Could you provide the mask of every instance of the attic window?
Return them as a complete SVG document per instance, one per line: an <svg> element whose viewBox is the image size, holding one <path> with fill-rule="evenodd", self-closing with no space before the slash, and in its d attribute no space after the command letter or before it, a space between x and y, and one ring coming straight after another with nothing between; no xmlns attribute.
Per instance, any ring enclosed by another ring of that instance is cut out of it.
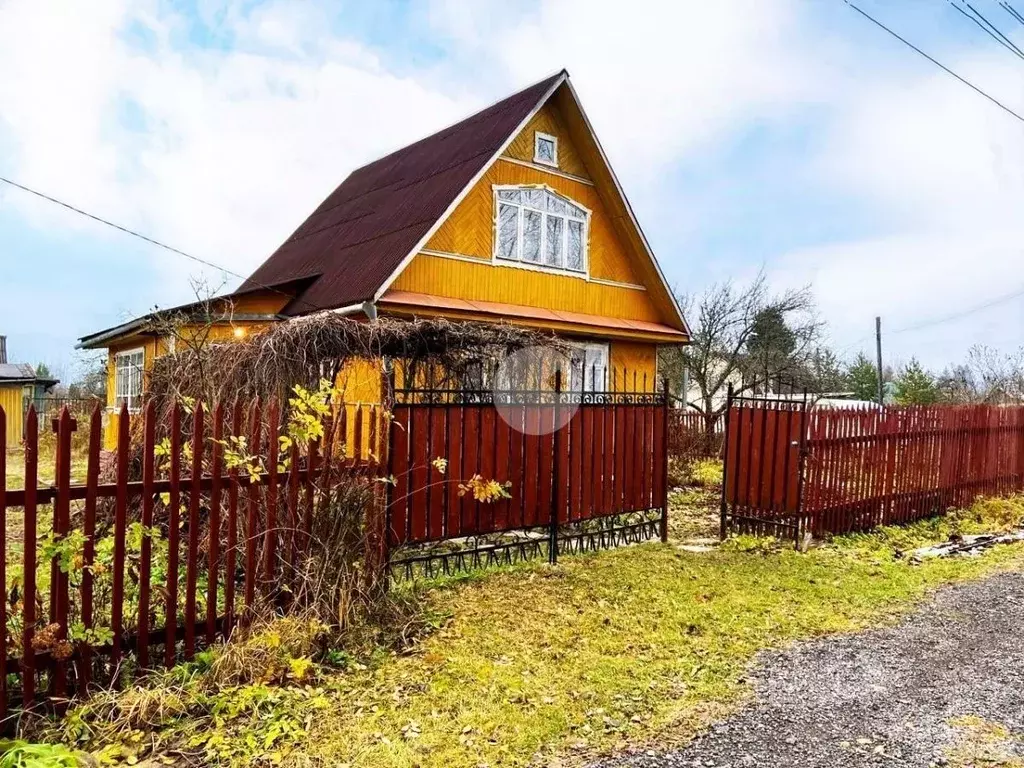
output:
<svg viewBox="0 0 1024 768"><path fill-rule="evenodd" d="M534 161L538 163L555 167L558 167L557 152L557 138L551 135L539 132L535 132L535 152Z"/></svg>
<svg viewBox="0 0 1024 768"><path fill-rule="evenodd" d="M574 202L544 187L499 187L495 190L496 217L495 256L496 261L513 262L541 269L586 274L587 265L587 228L590 212Z"/></svg>

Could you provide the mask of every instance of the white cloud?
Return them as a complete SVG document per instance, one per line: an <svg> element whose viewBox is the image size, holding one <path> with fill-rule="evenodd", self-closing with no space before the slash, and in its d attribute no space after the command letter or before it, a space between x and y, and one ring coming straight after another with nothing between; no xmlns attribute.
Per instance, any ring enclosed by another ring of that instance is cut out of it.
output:
<svg viewBox="0 0 1024 768"><path fill-rule="evenodd" d="M258 265L351 169L468 111L471 105L384 70L374 52L354 41L323 36L322 18L313 6L277 3L244 18L233 5L206 8L207 15L238 41L232 51L175 48L185 21L178 17L156 14L149 5L108 0L94 3L13 0L0 7L0 73L18 72L18 77L0 77L0 124L12 141L10 173L23 181L245 275ZM186 278L200 268L158 250L152 257L166 278L138 301L141 312L154 302L187 299ZM100 228L27 197L11 194L5 197L41 226ZM151 50L134 47L123 33L131 25L143 25L155 42ZM132 120L122 120L124 109L131 109Z"/></svg>
<svg viewBox="0 0 1024 768"><path fill-rule="evenodd" d="M820 154L809 158L809 172L823 188L871 208L875 231L867 237L805 249L778 259L776 277L785 284L812 282L824 313L841 344L859 348L857 340L870 331L874 315L882 315L887 329L918 328L914 331L890 334L887 346L895 358L906 360L915 355L934 367L962 357L970 345L981 342L1012 348L1024 342L1024 296L942 323L934 322L990 302L1024 286L1024 181L1024 125L940 71L930 67L913 75L888 72L847 87L833 105L830 128ZM965 58L951 64L1019 108L1024 102L1005 86L1020 82L1013 59Z"/></svg>
<svg viewBox="0 0 1024 768"><path fill-rule="evenodd" d="M833 195L855 206L866 234L768 259L779 284L812 283L841 345L867 332L876 312L893 328L946 314L1024 285L1024 134L1019 123L931 66L872 66L873 52L822 36L809 20L806 5L791 0L673 3L545 2L529 7L434 0L422 14L445 57L406 76L368 43L331 33L326 4L278 0L251 10L237 0L201 0L201 19L232 48L183 46L188 24L157 1L8 0L0 5L0 129L0 153L14 176L245 274L261 262L352 168L443 125L505 93L566 66L643 222L671 220L681 231L699 228L708 210L679 196L673 175L681 165L723 148L755 124L785 124L810 106L823 122L789 178L807 182L806 195ZM1009 346L1022 338L1020 314L1011 302L990 313L893 340L893 350L904 358L917 351L930 363L956 356L972 341L998 338ZM1017 107L1023 107L1016 60L973 55L949 62ZM135 308L187 297L185 281L196 268L163 252L152 253L165 278ZM99 228L19 195L4 196L42 226ZM687 251L668 271L684 276L707 255ZM126 29L145 28L151 42L140 48Z"/></svg>

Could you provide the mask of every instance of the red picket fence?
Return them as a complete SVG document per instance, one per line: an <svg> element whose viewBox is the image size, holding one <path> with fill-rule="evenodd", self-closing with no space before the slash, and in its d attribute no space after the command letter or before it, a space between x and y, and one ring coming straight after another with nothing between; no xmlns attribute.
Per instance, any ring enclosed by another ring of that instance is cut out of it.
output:
<svg viewBox="0 0 1024 768"><path fill-rule="evenodd" d="M0 723L18 699L26 709L44 698L56 706L70 695L85 696L92 684L110 684L140 671L192 658L197 650L227 636L263 600L286 608L318 520L332 510L329 493L344 472L377 492L365 516L367 567L379 571L443 561L446 570L454 539L492 537L460 546L469 563L493 562L493 553L548 544L549 555L666 536L667 400L665 393L543 393L523 404L494 402L494 392L458 393L444 399L429 391L413 393L386 413L377 405L336 405L323 424L325 437L302 448L286 441L288 413L275 400L184 411L178 404L159 414L151 402L141 414L120 413L116 452L101 452L102 412L97 406L88 421L87 447L73 437L79 426L65 407L51 425L55 436L40 435L38 414L30 407L24 445L24 486L7 488L5 414L0 410L0 581L0 677ZM474 499L473 485L497 488L496 499ZM428 550L436 542L444 542L441 555Z"/></svg>
<svg viewBox="0 0 1024 768"><path fill-rule="evenodd" d="M807 417L807 457L801 513L809 530L816 535L866 530L879 525L907 522L945 512L949 508L968 506L978 495L1005 495L1024 490L1024 407L977 405L811 411Z"/></svg>
<svg viewBox="0 0 1024 768"><path fill-rule="evenodd" d="M732 530L796 537L808 532L817 536L867 530L880 525L905 523L969 505L978 495L1006 495L1024 490L1024 407L979 405L891 408L811 409L806 401L736 399L728 414L722 506L722 533Z"/></svg>
<svg viewBox="0 0 1024 768"><path fill-rule="evenodd" d="M56 703L71 694L85 695L92 683L106 684L125 673L122 663L129 654L138 670L191 658L199 647L226 636L254 603L287 580L310 536L313 512L337 472L374 473L377 465L362 441L376 442L376 408L338 409L325 425L325 439L281 452L282 411L275 399L265 406L258 399L246 405L217 406L209 413L200 404L187 416L176 404L165 418L159 418L152 403L137 417L122 408L113 469L101 451L101 411L97 406L90 419L83 483L72 483L72 435L79 428L65 407L52 425L55 434L53 485L40 483L40 439L37 413L30 407L24 440L24 488L7 489L6 414L0 409L0 567L0 583L5 590L0 607L0 663L0 721L17 697L29 709L43 691ZM18 675L20 690L8 690L8 674ZM24 536L14 541L8 531L20 527ZM355 442L341 450L345 435ZM8 527L18 516L22 525Z"/></svg>
<svg viewBox="0 0 1024 768"><path fill-rule="evenodd" d="M702 458L720 457L724 439L724 418L716 418L711 435L707 431L704 416L695 410L673 408L669 410L668 445L669 457L686 462Z"/></svg>

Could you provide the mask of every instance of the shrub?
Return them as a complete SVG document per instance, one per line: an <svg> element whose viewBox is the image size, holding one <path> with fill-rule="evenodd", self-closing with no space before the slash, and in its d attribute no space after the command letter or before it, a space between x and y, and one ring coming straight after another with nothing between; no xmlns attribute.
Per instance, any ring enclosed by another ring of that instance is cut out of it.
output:
<svg viewBox="0 0 1024 768"><path fill-rule="evenodd" d="M723 463L716 459L701 459L690 464L686 471L687 479L686 484L704 488L717 488L721 486L723 479Z"/></svg>

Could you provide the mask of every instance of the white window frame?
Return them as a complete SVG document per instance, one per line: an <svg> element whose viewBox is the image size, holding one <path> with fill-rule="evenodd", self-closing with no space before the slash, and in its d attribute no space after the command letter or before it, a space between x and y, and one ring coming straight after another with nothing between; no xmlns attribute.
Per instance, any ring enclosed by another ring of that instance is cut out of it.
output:
<svg viewBox="0 0 1024 768"><path fill-rule="evenodd" d="M138 411L141 406L141 401L144 388L145 362L145 347L139 347L114 353L114 405L118 408L125 402L128 407L129 411ZM131 358L141 355L141 363L137 368L138 394L132 393ZM127 373L127 384L122 388L122 370ZM122 368L122 359L129 359L128 363Z"/></svg>
<svg viewBox="0 0 1024 768"><path fill-rule="evenodd" d="M558 168L558 141L557 137L543 132L536 131L535 136L534 149L535 149L533 161L538 164L544 165L550 167ZM541 140L550 141L553 145L553 160L550 161L542 159L539 152L539 147Z"/></svg>
<svg viewBox="0 0 1024 768"><path fill-rule="evenodd" d="M584 355L582 375L582 381L577 381L577 374L575 367L571 365L569 390L575 392L602 392L608 389L607 379L610 368L610 344L606 342L570 342L571 347L582 351ZM595 365L593 359L588 363L588 358L598 357L602 365Z"/></svg>
<svg viewBox="0 0 1024 768"><path fill-rule="evenodd" d="M492 185L493 207L493 238L492 265L526 269L567 276L577 277L589 280L589 240L592 211L584 205L553 188L545 184L533 185ZM563 260L563 264L558 266L544 263L547 240L547 211L523 204L501 200L499 192L509 190L521 191L530 190L542 190L564 200L583 211L581 242L582 269L578 270L568 268L563 265L568 252L569 221L582 221L576 218L567 216L559 216L564 222L562 229L563 246L561 251ZM523 236L523 209L528 209L542 214L541 223L540 262L530 262L522 260ZM500 204L513 206L518 209L517 224L516 258L509 259L499 256Z"/></svg>

